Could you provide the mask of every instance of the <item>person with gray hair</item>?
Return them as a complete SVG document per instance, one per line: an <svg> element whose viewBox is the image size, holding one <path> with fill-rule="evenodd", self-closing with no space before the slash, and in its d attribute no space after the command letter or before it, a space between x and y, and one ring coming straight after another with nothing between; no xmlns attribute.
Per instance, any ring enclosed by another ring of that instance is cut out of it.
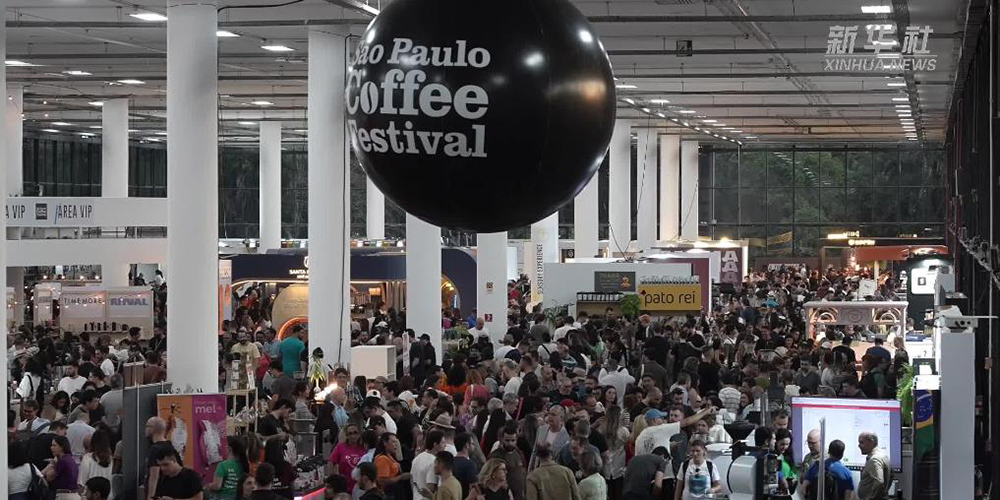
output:
<svg viewBox="0 0 1000 500"><path fill-rule="evenodd" d="M889 458L885 451L878 446L878 437L874 432L864 431L858 435L858 447L867 457L858 486L857 495L860 500L888 500L888 492L892 479L892 471Z"/></svg>
<svg viewBox="0 0 1000 500"><path fill-rule="evenodd" d="M104 411L103 422L113 429L117 429L121 422L121 418L124 413L123 400L123 393L124 379L121 374L116 373L110 377L110 382L111 390L107 392L100 397L100 404Z"/></svg>
<svg viewBox="0 0 1000 500"><path fill-rule="evenodd" d="M607 482L601 474L603 466L603 462L599 453L589 449L582 452L579 459L581 471L583 477L578 486L580 492L581 500L604 500L608 499Z"/></svg>

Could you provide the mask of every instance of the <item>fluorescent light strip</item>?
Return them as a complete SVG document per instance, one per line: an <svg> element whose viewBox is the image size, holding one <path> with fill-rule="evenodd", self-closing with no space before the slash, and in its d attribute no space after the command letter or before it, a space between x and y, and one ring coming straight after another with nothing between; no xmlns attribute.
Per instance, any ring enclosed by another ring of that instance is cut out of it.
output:
<svg viewBox="0 0 1000 500"><path fill-rule="evenodd" d="M619 89L637 89L637 86L632 84L616 84L616 88Z"/></svg>
<svg viewBox="0 0 1000 500"><path fill-rule="evenodd" d="M123 79L116 82L129 85L142 85L146 83L146 82L141 80L135 79Z"/></svg>
<svg viewBox="0 0 1000 500"><path fill-rule="evenodd" d="M272 52L291 52L296 50L292 48L284 45L261 45L262 49Z"/></svg>
<svg viewBox="0 0 1000 500"><path fill-rule="evenodd" d="M861 5L861 11L866 14L887 14L891 13L892 9L890 5Z"/></svg>
<svg viewBox="0 0 1000 500"><path fill-rule="evenodd" d="M909 102L909 98L905 97L893 97L891 100L894 102Z"/></svg>
<svg viewBox="0 0 1000 500"><path fill-rule="evenodd" d="M134 12L129 16L135 18L148 22L162 22L167 20L167 17L161 14L156 13L152 12Z"/></svg>
<svg viewBox="0 0 1000 500"><path fill-rule="evenodd" d="M240 35L226 30L218 30L216 34L218 38L235 38L240 37Z"/></svg>
<svg viewBox="0 0 1000 500"><path fill-rule="evenodd" d="M685 110L680 110L679 113L684 114L694 114L697 112L693 110L683 109Z"/></svg>

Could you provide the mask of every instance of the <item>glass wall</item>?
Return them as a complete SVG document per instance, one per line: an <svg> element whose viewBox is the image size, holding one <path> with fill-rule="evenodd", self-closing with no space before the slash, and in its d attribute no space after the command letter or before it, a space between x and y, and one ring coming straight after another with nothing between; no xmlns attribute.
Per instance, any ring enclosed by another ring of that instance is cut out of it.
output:
<svg viewBox="0 0 1000 500"><path fill-rule="evenodd" d="M944 155L940 146L925 149L913 148L861 148L857 147L827 148L715 148L710 146L700 149L700 208L701 236L749 239L753 256L776 255L817 255L819 239L829 233L858 229L865 237L896 237L902 234L917 234L923 237L943 237L945 206L943 167Z"/></svg>

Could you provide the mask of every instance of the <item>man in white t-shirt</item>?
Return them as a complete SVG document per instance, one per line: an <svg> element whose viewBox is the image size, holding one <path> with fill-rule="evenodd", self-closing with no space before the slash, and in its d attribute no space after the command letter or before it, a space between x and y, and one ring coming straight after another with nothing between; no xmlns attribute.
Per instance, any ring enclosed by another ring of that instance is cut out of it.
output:
<svg viewBox="0 0 1000 500"><path fill-rule="evenodd" d="M110 350L108 346L101 345L95 350L95 362L100 368L106 377L111 377L115 372L115 366L110 356Z"/></svg>
<svg viewBox="0 0 1000 500"><path fill-rule="evenodd" d="M57 390L65 392L69 395L79 392L87 381L86 377L79 376L76 365L72 364L66 366L64 373L66 375L59 381Z"/></svg>
<svg viewBox="0 0 1000 500"><path fill-rule="evenodd" d="M629 373L627 368L619 366L620 360L620 356L610 356L607 369L603 367L599 374L598 383L602 386L612 386L616 389L617 399L617 403L621 406L623 405L625 390L628 384L635 383L635 378Z"/></svg>
<svg viewBox="0 0 1000 500"><path fill-rule="evenodd" d="M444 434L438 430L432 430L426 434L425 443L425 450L414 458L411 465L411 485L414 500L431 499L437 486L437 477L434 473L434 462L437 453L445 450Z"/></svg>
<svg viewBox="0 0 1000 500"><path fill-rule="evenodd" d="M71 447L72 456L79 462L87 451L84 444L86 439L95 433L95 428L89 425L89 414L83 412L77 419L68 425L66 435Z"/></svg>
<svg viewBox="0 0 1000 500"><path fill-rule="evenodd" d="M475 328L468 329L468 333L475 339L479 339L478 338L483 335L489 337L489 332L485 325L485 321L482 317L476 318L476 323Z"/></svg>
<svg viewBox="0 0 1000 500"><path fill-rule="evenodd" d="M513 336L509 335L505 335L503 342L504 345L498 348L494 352L494 360L499 361L505 359L507 354L511 351L515 349L514 343Z"/></svg>
<svg viewBox="0 0 1000 500"><path fill-rule="evenodd" d="M655 408L647 409L645 416L648 427L642 431L636 439L635 450L635 455L651 454L654 449L661 446L670 449L670 441L673 436L681 432L682 428L692 425L708 415L713 415L717 412L714 407L707 407L693 415L678 422L668 423L665 420L669 415Z"/></svg>
<svg viewBox="0 0 1000 500"><path fill-rule="evenodd" d="M504 394L512 394L517 395L522 381L519 375L518 366L513 360L508 359L504 359L501 363L503 374L507 381L504 387Z"/></svg>
<svg viewBox="0 0 1000 500"><path fill-rule="evenodd" d="M567 318L563 316L561 316L556 319L556 328L552 336L552 341L557 341L562 338L566 337L569 331L573 330L573 325L569 322Z"/></svg>

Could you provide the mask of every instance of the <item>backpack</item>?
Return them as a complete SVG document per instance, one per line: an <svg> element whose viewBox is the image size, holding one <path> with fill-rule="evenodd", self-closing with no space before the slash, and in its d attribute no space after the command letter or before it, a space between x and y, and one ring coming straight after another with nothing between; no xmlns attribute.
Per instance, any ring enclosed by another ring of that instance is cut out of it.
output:
<svg viewBox="0 0 1000 500"><path fill-rule="evenodd" d="M32 476L26 493L30 500L48 500L50 497L49 486L35 466L31 464L29 464Z"/></svg>
<svg viewBox="0 0 1000 500"><path fill-rule="evenodd" d="M823 495L821 499L817 497L818 484L818 480L810 483L806 493L807 500L838 500L843 497L843 493L839 491L839 484L836 477L833 476L827 468L824 473L825 478Z"/></svg>
<svg viewBox="0 0 1000 500"><path fill-rule="evenodd" d="M686 474L690 460L691 459L686 459L680 468L678 478L678 485L680 480L686 480ZM709 487L712 483L712 478L714 475L714 465L712 461L706 459L709 481Z"/></svg>

